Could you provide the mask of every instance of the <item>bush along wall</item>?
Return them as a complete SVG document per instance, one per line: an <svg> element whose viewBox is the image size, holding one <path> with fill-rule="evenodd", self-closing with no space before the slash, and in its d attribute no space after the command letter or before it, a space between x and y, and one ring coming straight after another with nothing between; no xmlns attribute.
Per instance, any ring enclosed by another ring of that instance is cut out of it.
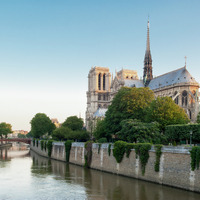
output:
<svg viewBox="0 0 200 200"><path fill-rule="evenodd" d="M49 140L47 143L48 155L50 158L51 156L53 144L53 140Z"/></svg>
<svg viewBox="0 0 200 200"><path fill-rule="evenodd" d="M35 139L33 139L33 146L35 146Z"/></svg>
<svg viewBox="0 0 200 200"><path fill-rule="evenodd" d="M111 144L109 144L108 149L108 154L110 157L111 151Z"/></svg>
<svg viewBox="0 0 200 200"><path fill-rule="evenodd" d="M38 147L39 141L37 138L36 143L37 148Z"/></svg>
<svg viewBox="0 0 200 200"><path fill-rule="evenodd" d="M200 147L195 146L190 150L191 162L191 168L193 172L195 169L199 169L200 155Z"/></svg>
<svg viewBox="0 0 200 200"><path fill-rule="evenodd" d="M135 146L136 157L140 156L139 157L139 158L141 165L142 175L146 174L145 173L145 169L147 162L148 164L149 155L149 151L151 148L151 144L149 143L137 143Z"/></svg>
<svg viewBox="0 0 200 200"><path fill-rule="evenodd" d="M65 147L66 157L66 162L69 162L70 154L72 142L71 140L67 140L65 143Z"/></svg>
<svg viewBox="0 0 200 200"><path fill-rule="evenodd" d="M135 149L136 157L137 159L139 155L139 159L141 164L142 175L144 175L145 171L145 168L149 158L149 151L151 148L151 144L149 143L136 143L138 144L129 143L122 141L118 141L114 143L114 145L113 154L118 164L119 163L123 160L123 157L126 151L126 157L129 157L131 150L131 149Z"/></svg>
<svg viewBox="0 0 200 200"><path fill-rule="evenodd" d="M44 140L41 140L40 142L41 148L42 152L44 148Z"/></svg>
<svg viewBox="0 0 200 200"><path fill-rule="evenodd" d="M155 146L156 159L155 163L154 168L156 172L159 172L160 166L160 158L162 154L161 148L162 150L163 145L155 145L154 148Z"/></svg>
<svg viewBox="0 0 200 200"><path fill-rule="evenodd" d="M44 149L46 153L47 147L47 141L44 141Z"/></svg>
<svg viewBox="0 0 200 200"><path fill-rule="evenodd" d="M165 132L165 136L166 134L167 139L173 143L173 141L180 142L184 140L190 140L190 131L192 131L192 142L195 143L200 143L200 124L187 124L183 125L170 125L166 127Z"/></svg>
<svg viewBox="0 0 200 200"><path fill-rule="evenodd" d="M91 141L87 141L85 144L85 154L84 159L85 157L85 162L84 167L89 168L91 164L92 158L92 146L93 142Z"/></svg>
<svg viewBox="0 0 200 200"><path fill-rule="evenodd" d="M114 143L114 145L113 154L117 162L117 163L121 163L122 160L125 152L126 151L126 147L127 143L123 141L118 141Z"/></svg>

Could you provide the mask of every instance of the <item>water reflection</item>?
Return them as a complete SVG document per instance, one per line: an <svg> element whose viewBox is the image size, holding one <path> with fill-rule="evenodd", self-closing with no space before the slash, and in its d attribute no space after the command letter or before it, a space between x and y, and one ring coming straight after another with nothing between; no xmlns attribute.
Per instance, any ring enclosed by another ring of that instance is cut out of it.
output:
<svg viewBox="0 0 200 200"><path fill-rule="evenodd" d="M87 196L87 199L104 200L104 199L115 200L170 200L175 200L179 199L186 200L195 200L200 199L200 194L195 193L164 186L146 182L130 178L124 177L89 169L85 169L82 167L69 164L69 165L63 162L52 160L42 157L35 153L31 151L31 156L33 160L32 167L31 169L33 176L44 178L51 174L54 174L53 178L56 180L60 180L67 183L66 191L68 188L67 187L72 186L72 188L76 188L76 186L83 186Z"/></svg>

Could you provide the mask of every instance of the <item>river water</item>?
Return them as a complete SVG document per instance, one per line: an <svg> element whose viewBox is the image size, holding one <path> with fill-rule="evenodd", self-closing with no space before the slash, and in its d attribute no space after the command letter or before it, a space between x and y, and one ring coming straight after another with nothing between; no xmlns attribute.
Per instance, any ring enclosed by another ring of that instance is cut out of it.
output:
<svg viewBox="0 0 200 200"><path fill-rule="evenodd" d="M77 200L155 200L200 200L200 194L195 193L147 182L125 177L119 176L90 169L85 169L82 167L58 161L52 160L42 157L35 153L19 146L17 147L8 149L0 150L0 200Z"/></svg>

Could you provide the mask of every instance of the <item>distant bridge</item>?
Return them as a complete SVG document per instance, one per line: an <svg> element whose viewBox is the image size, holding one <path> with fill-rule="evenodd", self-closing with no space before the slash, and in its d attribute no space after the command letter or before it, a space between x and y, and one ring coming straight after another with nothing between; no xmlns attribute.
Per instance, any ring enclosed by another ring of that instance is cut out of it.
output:
<svg viewBox="0 0 200 200"><path fill-rule="evenodd" d="M0 139L0 143L1 141L14 142L21 142L29 144L31 144L31 139L27 138L3 138L5 139Z"/></svg>

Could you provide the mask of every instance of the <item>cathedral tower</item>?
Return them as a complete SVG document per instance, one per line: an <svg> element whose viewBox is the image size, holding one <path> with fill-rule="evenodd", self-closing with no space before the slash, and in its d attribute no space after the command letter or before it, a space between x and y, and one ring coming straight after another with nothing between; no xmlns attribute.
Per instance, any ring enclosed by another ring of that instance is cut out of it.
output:
<svg viewBox="0 0 200 200"><path fill-rule="evenodd" d="M109 100L109 95L111 83L111 75L109 71L109 68L101 67L92 67L88 75L88 82L87 101L86 120L86 126L87 130L89 130L88 127L89 123L92 119L94 114L98 109L102 110L107 109L108 106L110 101Z"/></svg>
<svg viewBox="0 0 200 200"><path fill-rule="evenodd" d="M153 78L152 71L152 61L150 49L150 45L149 32L149 21L148 19L147 30L147 39L146 50L144 60L144 65L143 80L145 86L149 86L148 85Z"/></svg>

